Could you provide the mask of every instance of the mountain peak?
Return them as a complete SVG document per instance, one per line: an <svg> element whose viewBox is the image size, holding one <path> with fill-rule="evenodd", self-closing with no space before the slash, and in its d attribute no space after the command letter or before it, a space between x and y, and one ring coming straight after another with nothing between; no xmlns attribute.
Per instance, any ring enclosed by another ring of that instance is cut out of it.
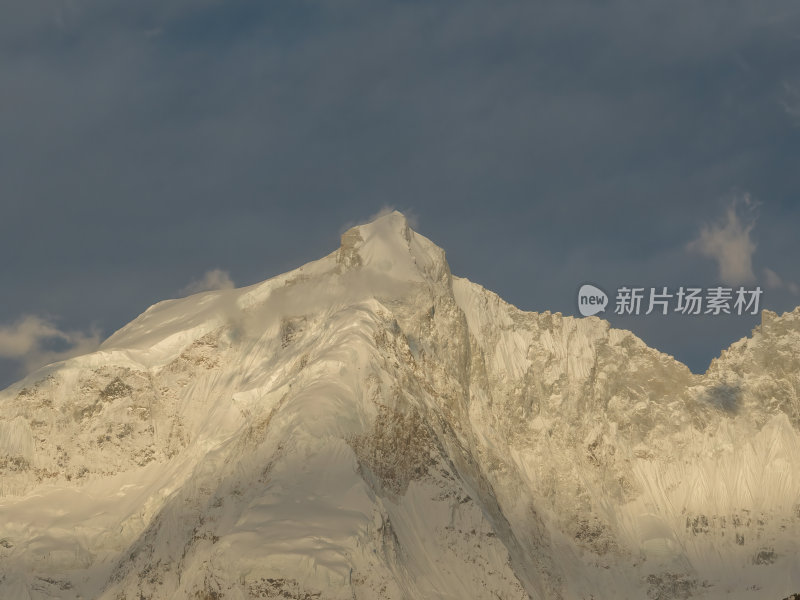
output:
<svg viewBox="0 0 800 600"><path fill-rule="evenodd" d="M412 230L405 215L395 210L368 223L352 227L342 234L337 260L345 269L362 269L381 273L396 279L415 281L434 281L449 280L450 273L443 250L428 239Z"/></svg>
<svg viewBox="0 0 800 600"><path fill-rule="evenodd" d="M248 288L207 292L159 303L111 337L98 352L40 370L0 394L0 598L101 598L303 598L399 600L575 598L689 598L781 598L800 587L796 557L800 556L800 404L800 310L780 316L765 310L757 333L737 343L703 375L693 376L683 365L600 319L522 312L478 285L451 275L442 249L411 229L404 215L394 211L345 232L337 252Z"/></svg>

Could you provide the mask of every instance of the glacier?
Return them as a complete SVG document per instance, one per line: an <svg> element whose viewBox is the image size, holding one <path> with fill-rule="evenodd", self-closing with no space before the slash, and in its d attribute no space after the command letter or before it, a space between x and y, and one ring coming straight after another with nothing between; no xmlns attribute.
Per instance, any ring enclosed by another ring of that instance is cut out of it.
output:
<svg viewBox="0 0 800 600"><path fill-rule="evenodd" d="M206 292L158 303L107 339L96 352L44 367L0 392L0 599L293 599L301 600L456 599L782 599L800 590L800 307L781 316L766 310L752 335L733 344L702 375L599 318L521 311L472 281L452 275L443 250L411 229L403 214L394 212L343 233L340 248L319 260L250 287Z"/></svg>

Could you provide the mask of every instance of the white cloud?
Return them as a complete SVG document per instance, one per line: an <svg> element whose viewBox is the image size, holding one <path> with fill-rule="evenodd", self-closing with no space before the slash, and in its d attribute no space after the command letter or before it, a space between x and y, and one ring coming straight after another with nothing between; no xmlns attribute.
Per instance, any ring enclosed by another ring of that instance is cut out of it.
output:
<svg viewBox="0 0 800 600"><path fill-rule="evenodd" d="M40 339L55 337L63 339L61 332L44 319L34 316L27 316L13 325L0 327L0 357L9 358L20 358L33 350Z"/></svg>
<svg viewBox="0 0 800 600"><path fill-rule="evenodd" d="M26 370L30 371L47 364L94 351L100 344L100 333L94 330L87 334L79 331L64 331L55 326L50 319L28 314L12 325L0 325L0 357L21 362ZM64 350L54 350L47 348L54 343L64 347Z"/></svg>
<svg viewBox="0 0 800 600"><path fill-rule="evenodd" d="M191 294L207 291L229 289L234 288L234 282L230 277L229 273L220 269L213 269L206 272L202 278L189 284L182 289L182 293Z"/></svg>
<svg viewBox="0 0 800 600"><path fill-rule="evenodd" d="M753 212L757 204L746 194L741 197L733 200L727 208L725 216L716 223L703 227L697 239L687 244L687 249L713 259L717 262L720 281L731 285L736 284L752 283L756 281L752 261L756 246L749 236L757 221ZM794 294L800 294L800 286L793 282L784 280L780 275L770 268L764 268L762 272L762 280L765 287L775 290L787 290Z"/></svg>
<svg viewBox="0 0 800 600"><path fill-rule="evenodd" d="M723 219L716 223L703 227L698 238L687 245L688 251L697 252L717 262L720 282L731 284L753 283L756 279L753 270L752 259L756 246L751 239L750 234L755 224L755 218L744 211L751 211L756 206L747 194L742 198L732 201Z"/></svg>

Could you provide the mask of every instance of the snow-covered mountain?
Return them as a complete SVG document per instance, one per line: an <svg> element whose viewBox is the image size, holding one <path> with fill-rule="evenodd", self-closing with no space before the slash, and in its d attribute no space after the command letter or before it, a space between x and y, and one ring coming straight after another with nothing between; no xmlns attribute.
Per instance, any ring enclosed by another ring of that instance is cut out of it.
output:
<svg viewBox="0 0 800 600"><path fill-rule="evenodd" d="M753 335L730 346L703 376L600 319L522 312L469 280L451 276L443 250L410 229L402 214L393 213L346 232L337 251L299 269L247 288L209 292L158 303L109 338L97 352L43 368L0 394L0 598L203 599L287 598L308 600L449 599L779 599L800 590L800 310L780 316L766 311Z"/></svg>

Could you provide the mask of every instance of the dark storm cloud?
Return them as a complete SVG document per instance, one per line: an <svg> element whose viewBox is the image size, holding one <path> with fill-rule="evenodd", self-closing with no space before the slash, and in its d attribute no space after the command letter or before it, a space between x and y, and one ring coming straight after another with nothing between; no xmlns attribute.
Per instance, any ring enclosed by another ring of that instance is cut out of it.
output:
<svg viewBox="0 0 800 600"><path fill-rule="evenodd" d="M422 232L447 250L453 271L478 281L525 309L573 311L577 286L587 278L607 285L716 284L716 264L686 252L686 245L723 216L732 198L747 193L762 204L753 232L753 270L760 279L768 268L786 282L800 281L796 260L798 126L795 113L799 19L794 3L590 2L535 3L421 2L89 2L18 3L6 9L0 28L0 157L3 281L0 323L11 325L26 315L60 315L65 330L116 329L156 300L175 295L214 268L243 285L273 275L333 250L342 225L368 217L385 204L417 213ZM753 323L708 324L708 336L696 324L631 321L624 324L698 369ZM773 308L788 309L797 301L786 283L770 294Z"/></svg>

